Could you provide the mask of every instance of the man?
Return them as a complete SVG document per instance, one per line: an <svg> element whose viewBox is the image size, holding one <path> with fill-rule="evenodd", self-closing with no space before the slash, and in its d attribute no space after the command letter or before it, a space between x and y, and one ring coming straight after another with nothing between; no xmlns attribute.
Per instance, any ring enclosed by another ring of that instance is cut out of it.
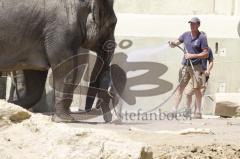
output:
<svg viewBox="0 0 240 159"><path fill-rule="evenodd" d="M210 74L211 71L213 67L213 54L211 48L208 48L208 52L209 54L208 58L204 59L202 59L201 64L203 71L204 69L205 78L206 76L205 80L206 80L204 85L203 86L201 90L202 96L205 94L207 84ZM191 84L188 84L189 88L187 92L186 91L187 101L187 106L190 110L191 108L192 100L192 96L194 93L194 89L193 89ZM196 104L195 102L194 116L198 116L196 114Z"/></svg>
<svg viewBox="0 0 240 159"><path fill-rule="evenodd" d="M201 103L202 97L201 90L202 80L202 76L204 73L201 66L201 59L207 58L208 56L208 45L206 36L199 31L200 23L200 19L197 17L193 17L189 22L191 31L183 33L178 39L178 40L170 42L169 43L172 48L182 43L184 43L184 47L186 51L186 53L183 58L182 62L183 66L180 70L179 75L179 81L180 83L176 93L176 101L173 112L176 112L181 101L183 92L190 79L191 79L193 85L194 91L194 93L196 97L196 104L197 108L196 110L196 114L198 114L198 118L201 118ZM191 66L192 64L193 68Z"/></svg>

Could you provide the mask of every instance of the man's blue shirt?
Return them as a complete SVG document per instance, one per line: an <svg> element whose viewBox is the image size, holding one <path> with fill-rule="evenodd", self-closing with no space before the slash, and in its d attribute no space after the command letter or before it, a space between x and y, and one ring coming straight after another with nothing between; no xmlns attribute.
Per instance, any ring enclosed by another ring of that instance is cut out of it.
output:
<svg viewBox="0 0 240 159"><path fill-rule="evenodd" d="M196 54L198 54L204 51L202 50L208 48L208 44L206 36L203 33L199 32L198 36L195 38L192 37L191 32L186 32L182 34L178 39L180 42L184 43L184 47L186 51L186 52ZM200 64L201 64L201 59L191 59L193 65ZM190 65L184 57L182 63L184 65Z"/></svg>

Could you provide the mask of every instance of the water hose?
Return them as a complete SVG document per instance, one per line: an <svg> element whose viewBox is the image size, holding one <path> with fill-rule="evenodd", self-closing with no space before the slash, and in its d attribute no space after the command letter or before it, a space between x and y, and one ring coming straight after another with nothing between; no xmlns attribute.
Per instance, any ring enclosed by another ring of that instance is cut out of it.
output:
<svg viewBox="0 0 240 159"><path fill-rule="evenodd" d="M187 62L189 62L193 71L194 75L194 76L197 82L198 81L199 83L199 79L197 78L198 76L195 70L191 60L189 59L187 59ZM178 45L175 46L177 47L181 50L182 50L185 55L187 53L186 50L185 50L181 47Z"/></svg>
<svg viewBox="0 0 240 159"><path fill-rule="evenodd" d="M147 110L149 111L143 113L142 115L149 113L156 110L157 109L161 107L171 99L171 98L176 92L180 85L180 84L185 76L187 74L184 74L180 80L179 83L172 93L171 93L169 97L164 100L161 104L150 110ZM197 76L193 65L191 60L189 59L186 61L189 62L194 73L194 75L197 81L198 81L197 78ZM181 46L177 45L175 46L178 48L185 54L187 53L186 50L184 50Z"/></svg>

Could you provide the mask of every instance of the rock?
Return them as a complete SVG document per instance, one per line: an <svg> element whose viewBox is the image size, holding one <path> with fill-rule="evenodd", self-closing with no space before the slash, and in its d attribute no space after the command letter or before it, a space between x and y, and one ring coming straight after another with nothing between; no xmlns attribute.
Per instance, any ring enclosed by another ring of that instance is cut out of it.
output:
<svg viewBox="0 0 240 159"><path fill-rule="evenodd" d="M191 153L196 153L198 151L198 147L193 147L193 150L192 148Z"/></svg>
<svg viewBox="0 0 240 159"><path fill-rule="evenodd" d="M22 111L18 112L10 116L9 118L11 121L11 122L15 123L19 123L25 120L30 118L32 116L27 112Z"/></svg>
<svg viewBox="0 0 240 159"><path fill-rule="evenodd" d="M140 159L153 159L153 153L151 147L146 147L148 148L143 147L141 151L141 154Z"/></svg>
<svg viewBox="0 0 240 159"><path fill-rule="evenodd" d="M235 114L236 116L237 108L240 106L236 103L235 103L227 101L222 101L224 102L220 102L216 103L215 111L215 115L225 117L233 117Z"/></svg>

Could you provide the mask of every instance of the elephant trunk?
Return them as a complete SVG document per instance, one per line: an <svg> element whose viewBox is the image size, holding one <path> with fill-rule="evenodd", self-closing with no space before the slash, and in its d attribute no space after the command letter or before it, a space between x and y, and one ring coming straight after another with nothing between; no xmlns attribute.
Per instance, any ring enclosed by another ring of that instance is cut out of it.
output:
<svg viewBox="0 0 240 159"><path fill-rule="evenodd" d="M110 76L105 76L107 71L110 74L109 70L111 61L112 61L113 55L115 50L115 46L116 46L114 38L108 38L113 40L108 40L103 43L98 47L100 51L97 52L97 59L95 63L93 71L91 73L90 83L87 95L86 103L85 108L86 111L90 111L94 102L95 98L97 95L99 91L98 92L99 89L103 90L107 90L104 92L107 92L111 82ZM103 82L101 81L104 80L105 85L99 85ZM108 77L107 79L105 78Z"/></svg>

